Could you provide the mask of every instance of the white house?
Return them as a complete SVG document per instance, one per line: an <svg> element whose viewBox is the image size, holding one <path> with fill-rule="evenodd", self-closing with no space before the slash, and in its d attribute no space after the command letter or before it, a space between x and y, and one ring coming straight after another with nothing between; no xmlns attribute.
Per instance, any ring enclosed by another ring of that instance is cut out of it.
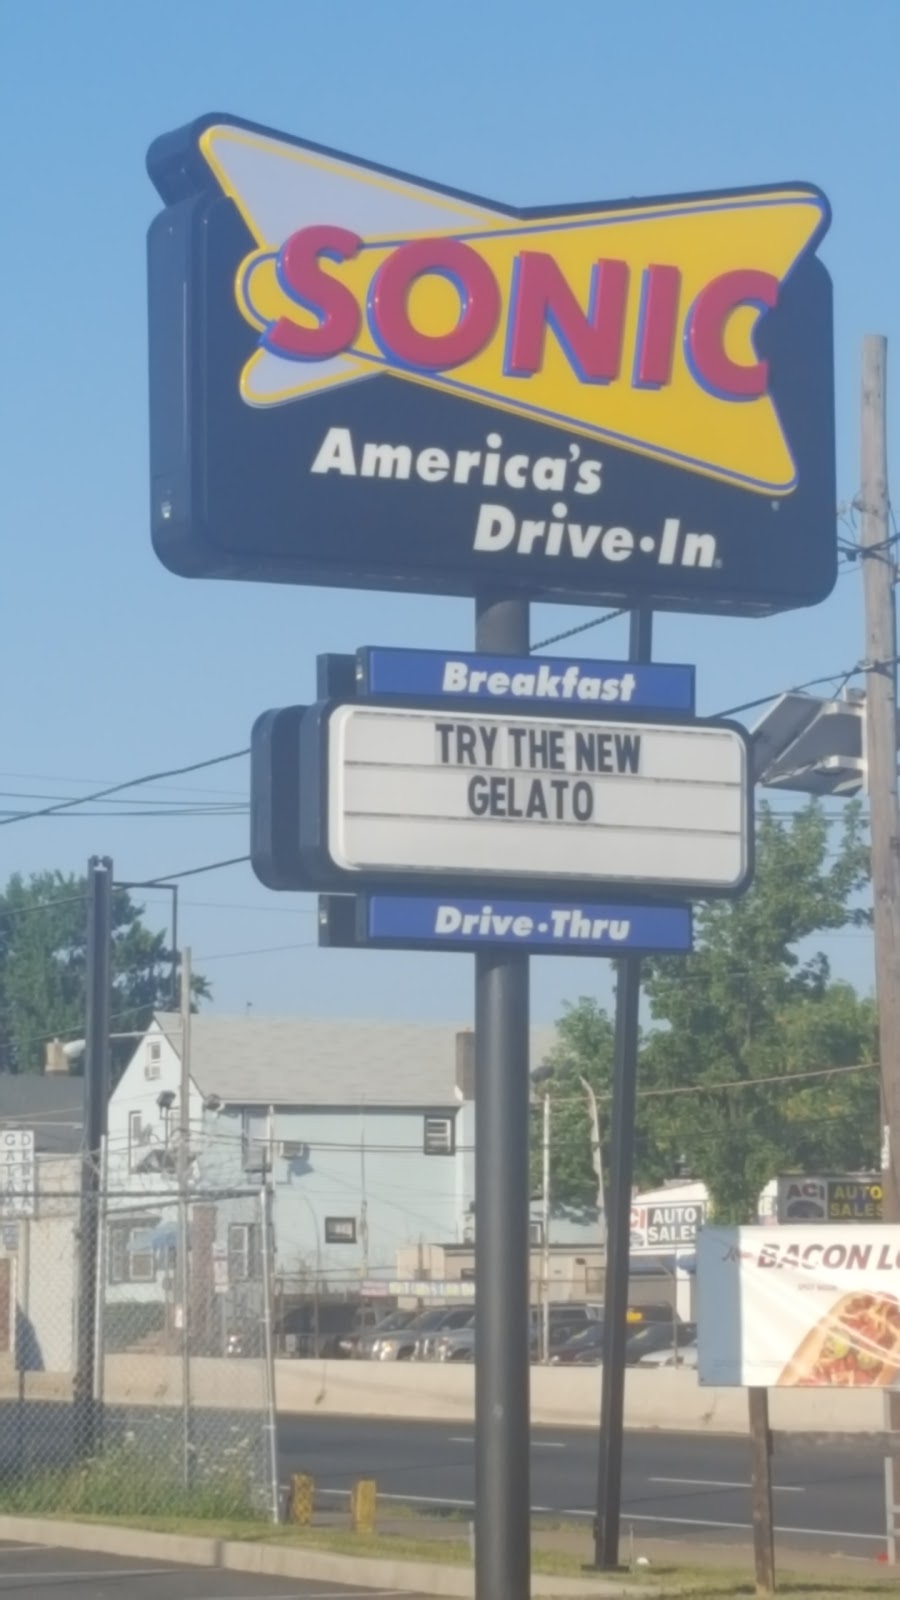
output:
<svg viewBox="0 0 900 1600"><path fill-rule="evenodd" d="M472 1032L446 1024L208 1016L191 1018L189 1172L193 1199L192 1278L236 1285L255 1276L258 1213L253 1198L266 1167L274 1185L275 1274L282 1284L299 1290L314 1281L321 1287L346 1289L372 1279L395 1277L398 1249L421 1242L463 1243L470 1228L475 1185ZM109 1224L108 1293L130 1303L159 1300L160 1283L171 1285L181 1074L181 1023L177 1015L159 1014L138 1045L110 1101L108 1142ZM534 1028L531 1037L532 1060L522 1072L540 1063L553 1042L554 1029Z"/></svg>

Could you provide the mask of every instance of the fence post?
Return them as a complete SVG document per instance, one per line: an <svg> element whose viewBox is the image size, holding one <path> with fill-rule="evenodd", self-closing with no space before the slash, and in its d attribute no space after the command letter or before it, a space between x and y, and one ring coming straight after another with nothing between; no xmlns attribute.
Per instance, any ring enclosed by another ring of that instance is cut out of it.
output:
<svg viewBox="0 0 900 1600"><path fill-rule="evenodd" d="M280 1505L277 1436L277 1419L272 1311L272 1264L271 1260L272 1234L270 1219L270 1195L268 1173L264 1170L260 1199L261 1210L264 1354L265 1361L268 1450L268 1461L271 1485L271 1510L273 1524L280 1522Z"/></svg>

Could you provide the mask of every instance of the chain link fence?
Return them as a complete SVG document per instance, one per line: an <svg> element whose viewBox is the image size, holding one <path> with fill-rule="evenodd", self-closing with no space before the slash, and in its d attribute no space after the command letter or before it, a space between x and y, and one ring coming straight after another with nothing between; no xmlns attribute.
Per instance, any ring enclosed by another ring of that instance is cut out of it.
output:
<svg viewBox="0 0 900 1600"><path fill-rule="evenodd" d="M278 1504L272 1324L272 1244L267 1191L193 1191L184 1204L170 1188L125 1192L101 1188L98 1198L81 1198L81 1162L67 1158L38 1162L32 1205L20 1203L17 1217L0 1219L0 1509L28 1513L277 1520Z"/></svg>

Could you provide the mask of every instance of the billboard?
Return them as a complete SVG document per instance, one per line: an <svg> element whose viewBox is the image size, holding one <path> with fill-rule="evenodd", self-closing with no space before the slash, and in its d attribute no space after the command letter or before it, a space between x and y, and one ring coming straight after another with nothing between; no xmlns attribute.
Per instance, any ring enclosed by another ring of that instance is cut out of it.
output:
<svg viewBox="0 0 900 1600"><path fill-rule="evenodd" d="M880 1221L882 1216L883 1185L880 1177L861 1175L815 1176L791 1175L778 1178L777 1207L778 1220L783 1223L803 1222Z"/></svg>
<svg viewBox="0 0 900 1600"><path fill-rule="evenodd" d="M836 577L831 288L815 250L830 221L821 191L802 181L697 194L519 209L394 171L230 116L214 114L154 141L146 161L164 206L148 237L152 534L162 562L181 575L462 594L491 590L574 603L598 600L702 611L760 614L823 600Z"/></svg>
<svg viewBox="0 0 900 1600"><path fill-rule="evenodd" d="M706 1384L749 1386L884 1388L900 1385L900 1227L879 1223L747 1228L706 1227L698 1234L697 1251L699 1381Z"/></svg>
<svg viewBox="0 0 900 1600"><path fill-rule="evenodd" d="M422 887L470 879L483 892L526 885L542 896L564 886L581 895L595 885L674 894L738 894L746 886L752 867L752 828L746 736L741 728L724 722L649 723L542 714L458 711L454 706L357 701L321 703L304 716L300 731L300 785L297 823L301 857L313 882L323 887Z"/></svg>

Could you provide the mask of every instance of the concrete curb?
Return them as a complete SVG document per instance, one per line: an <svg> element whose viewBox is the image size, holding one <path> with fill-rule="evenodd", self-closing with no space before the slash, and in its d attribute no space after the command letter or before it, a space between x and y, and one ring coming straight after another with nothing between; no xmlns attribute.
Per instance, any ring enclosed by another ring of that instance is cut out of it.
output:
<svg viewBox="0 0 900 1600"><path fill-rule="evenodd" d="M167 1563L177 1566L200 1566L275 1578L311 1580L424 1595L435 1598L456 1597L467 1600L475 1593L472 1569L444 1564L349 1556L312 1549L300 1549L274 1544L226 1541L198 1536L174 1535L107 1525L15 1516L0 1516L0 1540ZM532 1577L533 1596L582 1596L605 1600L654 1595L653 1588L619 1585L616 1581L558 1578L541 1574Z"/></svg>

